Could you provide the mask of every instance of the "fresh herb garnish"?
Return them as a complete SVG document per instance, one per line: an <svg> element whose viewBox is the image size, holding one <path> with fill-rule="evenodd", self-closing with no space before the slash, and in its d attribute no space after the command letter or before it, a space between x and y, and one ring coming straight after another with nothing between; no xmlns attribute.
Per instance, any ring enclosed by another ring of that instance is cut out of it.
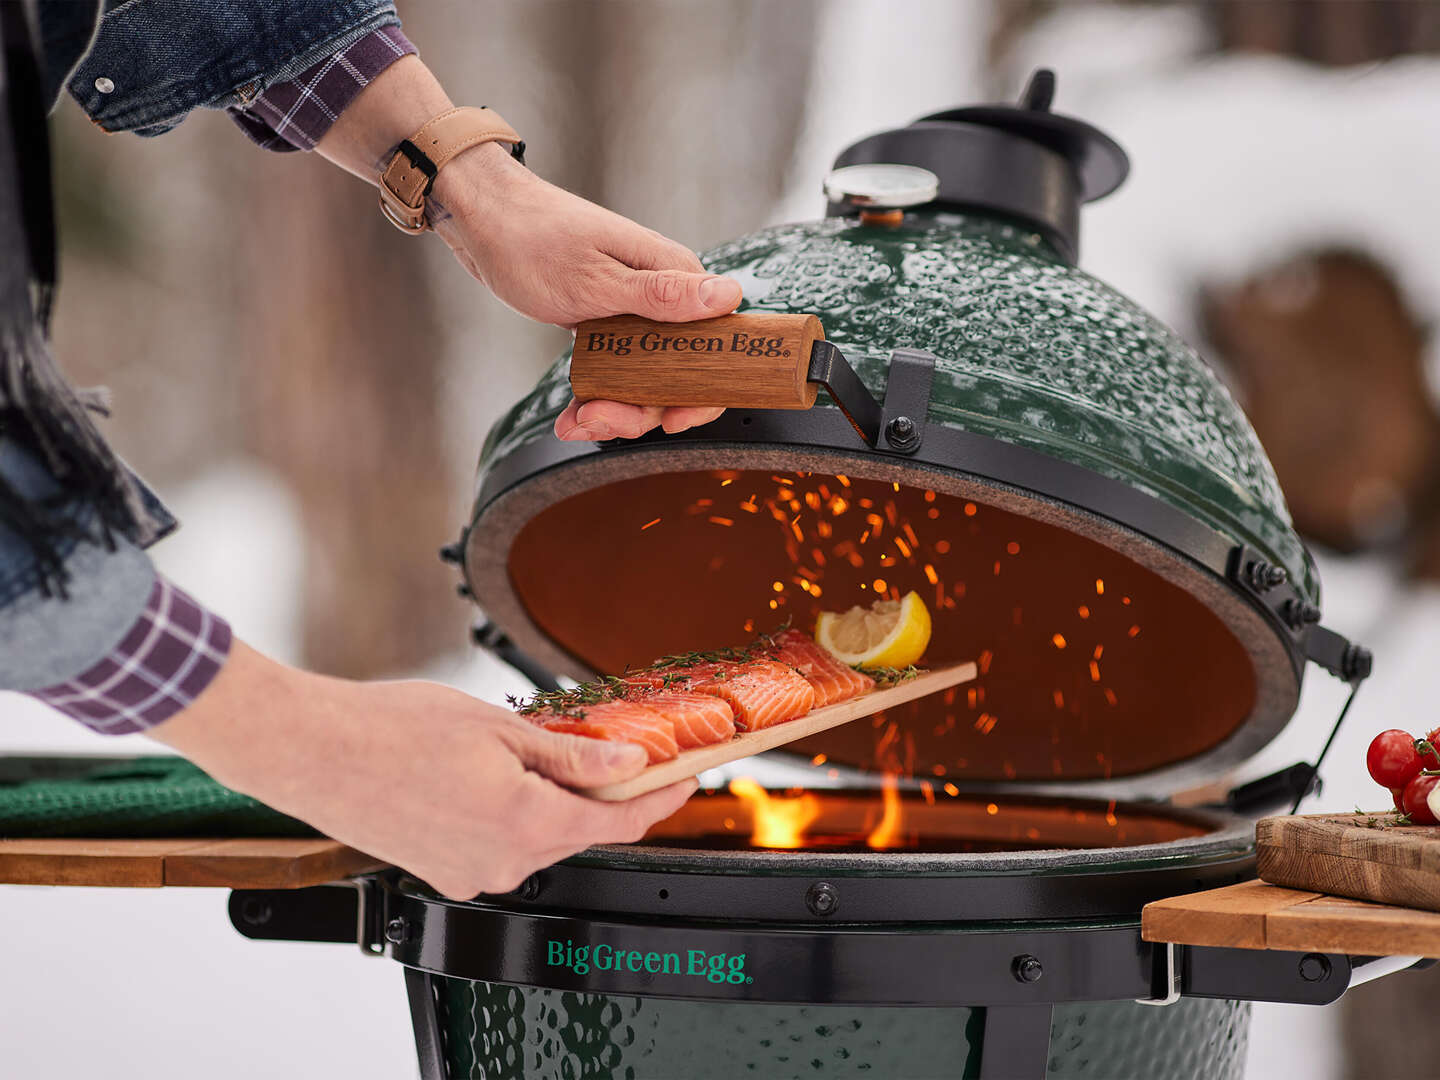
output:
<svg viewBox="0 0 1440 1080"><path fill-rule="evenodd" d="M922 674L921 670L912 665L902 668L889 667L871 668L865 668L857 665L853 669L874 679L877 688L888 688L908 681L917 677Z"/></svg>

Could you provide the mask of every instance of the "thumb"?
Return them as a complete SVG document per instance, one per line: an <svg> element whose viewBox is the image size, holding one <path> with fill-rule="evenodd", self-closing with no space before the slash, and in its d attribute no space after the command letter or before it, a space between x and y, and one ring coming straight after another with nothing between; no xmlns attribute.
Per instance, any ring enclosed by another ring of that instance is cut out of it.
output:
<svg viewBox="0 0 1440 1080"><path fill-rule="evenodd" d="M518 755L525 766L559 784L574 787L590 787L622 781L639 773L647 765L647 756L643 747L630 743L608 741L584 736L559 733L535 728L519 747Z"/></svg>
<svg viewBox="0 0 1440 1080"><path fill-rule="evenodd" d="M664 322L682 322L730 314L738 305L742 297L741 286L733 279L721 276L667 269L663 270L626 270L619 275L619 295L616 299L616 307L621 311Z"/></svg>

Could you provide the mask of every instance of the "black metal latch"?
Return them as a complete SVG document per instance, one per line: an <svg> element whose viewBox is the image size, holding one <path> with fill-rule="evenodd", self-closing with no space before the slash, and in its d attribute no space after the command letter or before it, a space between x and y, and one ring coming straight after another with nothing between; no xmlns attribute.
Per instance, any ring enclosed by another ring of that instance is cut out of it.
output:
<svg viewBox="0 0 1440 1080"><path fill-rule="evenodd" d="M884 404L877 401L838 348L832 342L821 340L814 343L807 379L823 385L859 435L871 448L909 455L920 448L927 418L936 357L932 354L919 349L897 349L892 352Z"/></svg>

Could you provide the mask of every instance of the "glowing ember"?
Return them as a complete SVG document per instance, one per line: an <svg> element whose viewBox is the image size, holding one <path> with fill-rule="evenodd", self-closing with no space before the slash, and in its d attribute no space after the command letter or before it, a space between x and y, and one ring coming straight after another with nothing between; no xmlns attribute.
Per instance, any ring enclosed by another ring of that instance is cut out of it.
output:
<svg viewBox="0 0 1440 1080"><path fill-rule="evenodd" d="M821 814L820 800L813 793L803 792L795 796L774 796L751 777L739 777L731 780L728 786L729 792L739 798L750 811L753 821L751 845L768 848L793 849L803 846L806 828Z"/></svg>
<svg viewBox="0 0 1440 1080"><path fill-rule="evenodd" d="M866 845L872 849L884 849L894 846L899 839L903 815L902 803L898 789L898 776L892 772L884 776L882 793L884 810L881 820L866 838Z"/></svg>
<svg viewBox="0 0 1440 1080"><path fill-rule="evenodd" d="M641 531L644 531L659 523L663 519L657 517L641 526Z"/></svg>

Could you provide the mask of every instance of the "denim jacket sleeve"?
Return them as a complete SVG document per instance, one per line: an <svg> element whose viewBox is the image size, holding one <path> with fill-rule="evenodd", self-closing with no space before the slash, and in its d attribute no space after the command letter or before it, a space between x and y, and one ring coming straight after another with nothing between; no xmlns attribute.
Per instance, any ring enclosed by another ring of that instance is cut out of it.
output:
<svg viewBox="0 0 1440 1080"><path fill-rule="evenodd" d="M66 513L80 527L57 541L57 553L65 564L67 598L62 600L45 589L33 550L18 534L0 523L0 689L24 691L61 683L94 664L118 643L143 610L156 574L146 553L120 536L109 546L98 541L98 532L83 515L91 512L77 508ZM12 490L33 501L59 497L62 488L40 459L11 439L0 434L0 476Z"/></svg>
<svg viewBox="0 0 1440 1080"><path fill-rule="evenodd" d="M400 23L390 0L108 0L91 48L69 76L68 90L94 122L108 132L132 131L145 136L158 135L178 125L192 109L241 107L272 84L300 73L325 56L382 27ZM53 34L46 27L45 42L51 76L68 69L65 48L79 38L78 30ZM69 5L43 4L42 9Z"/></svg>

